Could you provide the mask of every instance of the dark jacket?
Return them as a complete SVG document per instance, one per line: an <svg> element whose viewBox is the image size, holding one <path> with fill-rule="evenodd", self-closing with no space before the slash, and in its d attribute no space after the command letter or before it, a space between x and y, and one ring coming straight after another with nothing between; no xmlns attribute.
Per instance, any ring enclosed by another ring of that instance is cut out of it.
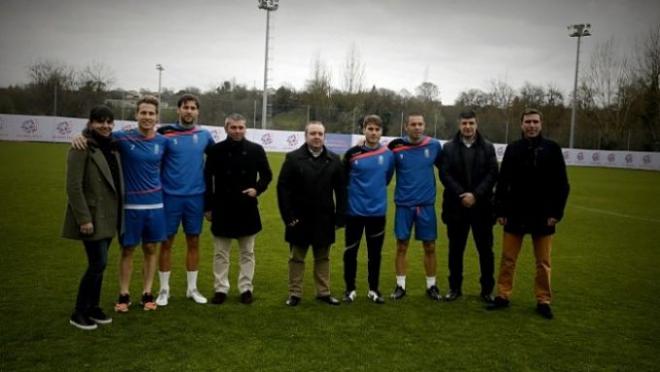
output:
<svg viewBox="0 0 660 372"><path fill-rule="evenodd" d="M477 132L475 141L469 150L462 141L459 131L451 141L445 143L442 150L441 161L440 179L444 187L442 217L443 222L448 223L465 222L475 218L494 224L493 198L493 188L497 179L498 167L495 151L493 144L486 140ZM477 202L470 208L464 207L459 196L467 192L473 193ZM465 161L464 152L474 149L474 156L472 167L468 170Z"/></svg>
<svg viewBox="0 0 660 372"><path fill-rule="evenodd" d="M277 186L278 202L282 219L286 225L285 234L285 240L291 244L298 245L329 245L335 242L335 227L343 227L346 207L346 192L343 171L339 156L331 152L325 147L321 155L315 159L304 143L300 148L287 154L280 173ZM288 226L295 220L300 221L294 226Z"/></svg>
<svg viewBox="0 0 660 372"><path fill-rule="evenodd" d="M88 150L76 150L71 148L68 153L66 175L67 204L62 232L62 237L66 238L91 241L110 238L116 234L121 222L122 189L123 189L121 172L118 167L116 179L120 180L118 186L115 182L109 166L103 153L93 138L87 137ZM94 223L94 231L93 235L81 235L80 230L80 225L90 222ZM112 155L116 160L116 164L119 165L119 154L113 150Z"/></svg>
<svg viewBox="0 0 660 372"><path fill-rule="evenodd" d="M555 232L554 226L547 226L547 219L551 217L561 221L569 192L569 186L563 154L558 144L539 135L536 139L521 139L507 146L501 166L496 192L496 216L507 218L507 223L504 227L505 231L516 234L530 233L538 236L549 235Z"/></svg>
<svg viewBox="0 0 660 372"><path fill-rule="evenodd" d="M246 195L241 191L251 188L256 189L258 196L265 191L272 179L272 173L263 147L247 140L234 141L229 138L212 146L208 151L204 170L206 186L205 199L205 210L212 212L211 232L216 236L231 238L236 238L255 234L262 229L257 198Z"/></svg>

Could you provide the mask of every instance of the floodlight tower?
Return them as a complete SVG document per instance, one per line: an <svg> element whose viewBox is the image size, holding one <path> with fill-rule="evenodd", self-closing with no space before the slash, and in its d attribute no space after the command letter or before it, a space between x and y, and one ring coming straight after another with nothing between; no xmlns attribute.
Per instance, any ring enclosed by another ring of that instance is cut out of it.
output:
<svg viewBox="0 0 660 372"><path fill-rule="evenodd" d="M164 70L163 66L160 64L156 64L156 70L158 70L158 105L159 105L158 110L157 121L159 125L160 123L161 101L161 89L162 73Z"/></svg>
<svg viewBox="0 0 660 372"><path fill-rule="evenodd" d="M278 9L279 5L279 0L258 0L258 8L266 10L266 27L265 50L264 77L264 82L262 104L262 118L261 123L262 125L262 129L266 129L267 123L267 107L268 73L269 51L269 38L270 16L270 12Z"/></svg>
<svg viewBox="0 0 660 372"><path fill-rule="evenodd" d="M567 27L569 31L569 37L577 37L577 47L576 62L574 82L573 98L572 107L571 120L569 144L569 148L574 148L574 139L575 123L577 100L577 93L578 75L579 63L580 49L581 37L591 36L591 24L587 23L588 24L577 24L571 25Z"/></svg>

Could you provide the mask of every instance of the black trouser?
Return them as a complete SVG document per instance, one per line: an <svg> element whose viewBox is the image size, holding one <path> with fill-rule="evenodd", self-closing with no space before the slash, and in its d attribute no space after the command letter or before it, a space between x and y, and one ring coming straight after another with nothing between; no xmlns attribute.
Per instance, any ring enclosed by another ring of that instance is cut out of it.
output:
<svg viewBox="0 0 660 372"><path fill-rule="evenodd" d="M449 243L449 285L451 290L460 292L463 278L463 263L464 253L470 228L471 228L475 244L479 255L481 292L483 294L490 294L494 286L494 264L492 223L483 219L470 219L464 221L447 223L447 228Z"/></svg>
<svg viewBox="0 0 660 372"><path fill-rule="evenodd" d="M345 249L343 258L344 264L344 278L346 285L346 290L351 291L356 289L357 254L364 230L366 235L368 263L368 281L370 290L378 291L381 260L381 254L384 238L385 221L385 216L372 216L368 217L360 216L347 216L345 234Z"/></svg>
<svg viewBox="0 0 660 372"><path fill-rule="evenodd" d="M92 309L99 306L100 296L104 272L107 262L108 251L112 238L93 241L83 241L87 255L88 267L83 276L80 282L77 298L75 311L85 314Z"/></svg>

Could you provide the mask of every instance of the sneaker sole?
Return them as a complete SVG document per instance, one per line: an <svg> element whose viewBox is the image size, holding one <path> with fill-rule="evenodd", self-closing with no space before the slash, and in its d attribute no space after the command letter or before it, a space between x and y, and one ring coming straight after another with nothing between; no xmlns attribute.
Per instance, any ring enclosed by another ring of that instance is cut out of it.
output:
<svg viewBox="0 0 660 372"><path fill-rule="evenodd" d="M99 327L95 324L87 326L77 323L71 320L68 322L75 327L82 330L94 330L98 328Z"/></svg>
<svg viewBox="0 0 660 372"><path fill-rule="evenodd" d="M156 304L159 306L167 306L168 304L168 299L161 300L163 299L160 299L160 298L156 300Z"/></svg>
<svg viewBox="0 0 660 372"><path fill-rule="evenodd" d="M112 320L111 318L102 320L101 319L97 319L92 317L89 318L97 324L102 325L112 324Z"/></svg>

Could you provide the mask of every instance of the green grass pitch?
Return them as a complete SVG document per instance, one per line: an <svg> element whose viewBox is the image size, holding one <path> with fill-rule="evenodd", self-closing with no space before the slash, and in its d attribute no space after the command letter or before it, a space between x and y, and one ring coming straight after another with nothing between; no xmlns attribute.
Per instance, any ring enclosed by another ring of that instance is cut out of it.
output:
<svg viewBox="0 0 660 372"><path fill-rule="evenodd" d="M114 323L88 333L68 325L78 283L86 263L81 243L59 238L65 203L64 176L67 145L0 142L0 371L128 370L319 371L547 370L568 371L607 370L647 371L660 368L660 172L587 168L569 168L571 191L564 221L560 223L553 247L553 279L555 320L546 321L534 313L533 260L528 237L520 257L511 309L488 313L478 299L478 261L472 241L466 252L464 296L454 303L433 303L425 295L420 244L410 245L408 295L404 300L379 306L366 300L366 248L361 246L358 271L358 299L354 304L331 307L314 300L309 253L304 300L298 308L286 307L288 247L283 240L283 227L276 205L275 181L260 200L264 230L258 235L256 247L255 304L248 306L239 303L236 291L237 251L232 250L231 294L225 305L198 305L185 298L184 247L180 236L175 245L171 305L149 313L134 305L128 314L112 314ZM114 240L102 292L102 305L109 313L118 291L117 270L119 248ZM212 243L207 224L201 242L200 290L207 296L212 296ZM391 206L381 274L381 290L388 296L394 285ZM342 265L343 231L339 232L332 253L332 286L335 296L343 292ZM442 292L447 291L447 242L443 225L438 242L438 278ZM137 254L131 290L136 301L141 289L141 254ZM277 177L284 155L269 154L272 168ZM501 250L501 227L495 227L497 267Z"/></svg>

